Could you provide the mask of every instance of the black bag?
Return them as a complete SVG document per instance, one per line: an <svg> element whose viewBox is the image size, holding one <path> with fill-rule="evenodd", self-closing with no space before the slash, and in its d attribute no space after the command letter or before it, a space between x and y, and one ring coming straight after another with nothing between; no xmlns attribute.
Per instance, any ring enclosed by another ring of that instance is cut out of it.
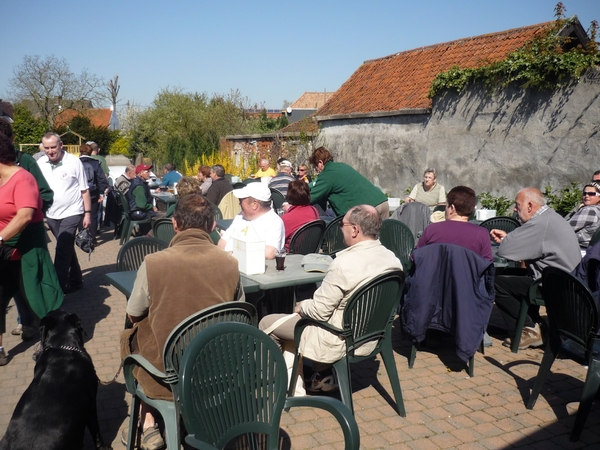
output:
<svg viewBox="0 0 600 450"><path fill-rule="evenodd" d="M76 244L83 252L88 253L91 258L91 254L94 250L95 244L90 232L88 228L84 228L80 230L75 239Z"/></svg>
<svg viewBox="0 0 600 450"><path fill-rule="evenodd" d="M143 220L147 218L147 214L149 214L145 211L139 210L135 210L130 213L130 218L133 220Z"/></svg>

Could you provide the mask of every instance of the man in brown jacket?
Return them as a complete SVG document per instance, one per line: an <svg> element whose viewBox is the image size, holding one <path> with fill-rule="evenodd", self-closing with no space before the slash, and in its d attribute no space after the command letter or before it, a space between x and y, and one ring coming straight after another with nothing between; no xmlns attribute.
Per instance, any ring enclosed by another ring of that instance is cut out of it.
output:
<svg viewBox="0 0 600 450"><path fill-rule="evenodd" d="M121 338L130 341L130 350L143 356L159 370L164 371L162 352L166 339L174 328L185 318L205 308L216 304L234 300L239 280L238 261L214 245L209 235L215 226L213 206L200 194L191 194L181 198L177 204L172 219L176 235L167 249L147 256L139 269L126 311L134 326L134 333L126 329ZM142 440L148 448L161 448L164 444L156 424L152 409L142 402L140 418L142 433ZM150 398L172 399L172 393L166 385L160 384L144 371L135 369L134 375Z"/></svg>

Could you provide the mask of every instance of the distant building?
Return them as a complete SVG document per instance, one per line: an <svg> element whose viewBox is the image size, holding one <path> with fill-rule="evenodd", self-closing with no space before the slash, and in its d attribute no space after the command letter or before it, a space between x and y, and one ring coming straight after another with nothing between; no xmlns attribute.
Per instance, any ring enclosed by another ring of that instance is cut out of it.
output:
<svg viewBox="0 0 600 450"><path fill-rule="evenodd" d="M306 92L288 107L285 111L289 124L296 122L309 116L316 112L320 108L336 93L334 92L329 92L326 91L322 92Z"/></svg>

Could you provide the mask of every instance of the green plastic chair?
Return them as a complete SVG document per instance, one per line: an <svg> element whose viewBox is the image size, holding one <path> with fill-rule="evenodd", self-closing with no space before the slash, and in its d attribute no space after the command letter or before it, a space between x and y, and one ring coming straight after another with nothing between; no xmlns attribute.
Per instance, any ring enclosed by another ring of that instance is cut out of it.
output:
<svg viewBox="0 0 600 450"><path fill-rule="evenodd" d="M186 349L197 335L203 330L221 322L240 322L256 328L257 322L257 311L251 303L235 301L215 305L204 309L188 317L178 324L166 340L163 352L164 372L159 371L142 356L136 354L126 356L123 365L123 372L127 391L132 395L130 411L128 450L138 447L139 434L137 425L139 417L140 402L142 401L154 408L160 413L164 421L167 449L179 449L181 440L179 425L180 412L179 407L180 394L179 383L179 372ZM156 379L168 384L173 394L173 401L153 399L146 396L142 388L137 382L133 375L134 367L139 367L149 373Z"/></svg>
<svg viewBox="0 0 600 450"><path fill-rule="evenodd" d="M291 238L289 248L291 253L304 255L318 252L319 248L325 228L325 222L322 220L315 220L305 224L296 230Z"/></svg>
<svg viewBox="0 0 600 450"><path fill-rule="evenodd" d="M346 449L358 449L360 445L359 429L351 412L345 405L336 399L325 397L286 397L287 381L287 370L281 351L270 337L260 330L248 325L239 323L221 323L213 326L200 333L191 343L184 354L179 377L181 414L188 434L185 439L186 444L199 449L222 449L234 439L245 436L250 448L255 448L263 434L266 439L264 448L275 450L279 448L278 439L282 410L298 406L325 409L337 419L343 431Z"/></svg>
<svg viewBox="0 0 600 450"><path fill-rule="evenodd" d="M600 385L600 335L598 331L600 327L598 309L591 292L582 282L572 275L557 268L547 267L542 274L543 293L549 325L549 337L538 373L527 406L528 410L533 408L549 373L554 360L560 354L581 364L588 367L587 375L575 421L570 437L570 442L578 441L590 411L595 397L599 391Z"/></svg>
<svg viewBox="0 0 600 450"><path fill-rule="evenodd" d="M401 262L405 273L409 272L411 265L410 255L415 246L414 237L409 227L400 221L393 219L387 219L382 221L379 238L382 244L388 249L392 251Z"/></svg>
<svg viewBox="0 0 600 450"><path fill-rule="evenodd" d="M125 243L120 249L117 256L116 267L117 271L129 271L138 270L146 255L163 250L169 246L163 241L153 237L144 236L132 239Z"/></svg>
<svg viewBox="0 0 600 450"><path fill-rule="evenodd" d="M590 241L589 246L590 247L597 243L599 240L600 242L600 226L594 233Z"/></svg>
<svg viewBox="0 0 600 450"><path fill-rule="evenodd" d="M158 239L164 242L169 245L172 239L175 235L173 224L171 219L164 218L153 221L152 225L153 235Z"/></svg>
<svg viewBox="0 0 600 450"><path fill-rule="evenodd" d="M350 365L372 357L381 354L392 388L396 402L396 411L404 418L406 414L396 365L392 348L392 323L400 301L404 280L404 273L399 270L379 275L359 288L348 300L343 313L343 328L339 329L326 322L322 322L307 318L300 319L296 325L294 333L297 348L299 348L302 333L307 326L316 326L337 335L346 343L346 354L338 361L332 364L337 374L342 402L353 412L352 391ZM369 355L363 356L356 355L355 351L362 345L371 342L377 343L374 349ZM296 355L291 379L296 380L299 355ZM292 395L295 385L290 383L288 395Z"/></svg>
<svg viewBox="0 0 600 450"><path fill-rule="evenodd" d="M273 203L273 208L276 212L282 209L282 206L285 201L285 197L282 192L274 188L270 188L271 194L271 199Z"/></svg>
<svg viewBox="0 0 600 450"><path fill-rule="evenodd" d="M528 294L521 302L519 313L515 327L515 335L511 342L511 353L518 353L520 342L528 311L530 306L534 305L541 306L546 306L541 291L541 285L542 279L539 278L534 280L531 286L530 286Z"/></svg>
<svg viewBox="0 0 600 450"><path fill-rule="evenodd" d="M119 195L121 204L123 209L123 224L121 228L121 236L120 243L121 245L125 243L130 239L133 229L135 225L146 224L151 224L152 220L150 214L147 214L147 218L140 220L133 220L130 215L131 211L126 196L120 192L117 191Z"/></svg>
<svg viewBox="0 0 600 450"><path fill-rule="evenodd" d="M340 228L340 223L345 216L341 215L333 219L327 226L323 234L321 246L322 252L330 256L335 257L335 254L341 250L347 248L346 244L345 244L342 232Z"/></svg>
<svg viewBox="0 0 600 450"><path fill-rule="evenodd" d="M520 223L515 219L510 217L500 216L490 218L480 223L479 226L483 227L490 231L493 229L499 229L507 232L508 233L519 227L520 227Z"/></svg>

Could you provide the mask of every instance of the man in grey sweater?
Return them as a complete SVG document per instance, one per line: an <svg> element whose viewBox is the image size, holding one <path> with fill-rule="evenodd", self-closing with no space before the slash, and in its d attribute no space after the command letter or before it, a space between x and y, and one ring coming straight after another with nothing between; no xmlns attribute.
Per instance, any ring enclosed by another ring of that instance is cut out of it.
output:
<svg viewBox="0 0 600 450"><path fill-rule="evenodd" d="M509 329L509 335L514 335L514 329L522 300L528 295L529 288L533 280L539 278L543 269L548 266L556 267L571 273L581 258L577 237L568 222L545 204L545 198L539 190L534 188L525 188L518 192L515 201L515 210L523 225L508 234L504 231L495 229L490 232L492 239L499 244L498 256L514 261L524 261L527 269L519 269L497 276L495 282L496 295L495 300L496 305L502 313ZM539 324L541 320L538 306L531 306L529 310L521 337L519 349L541 346L543 342ZM503 345L510 347L511 339L506 339Z"/></svg>

